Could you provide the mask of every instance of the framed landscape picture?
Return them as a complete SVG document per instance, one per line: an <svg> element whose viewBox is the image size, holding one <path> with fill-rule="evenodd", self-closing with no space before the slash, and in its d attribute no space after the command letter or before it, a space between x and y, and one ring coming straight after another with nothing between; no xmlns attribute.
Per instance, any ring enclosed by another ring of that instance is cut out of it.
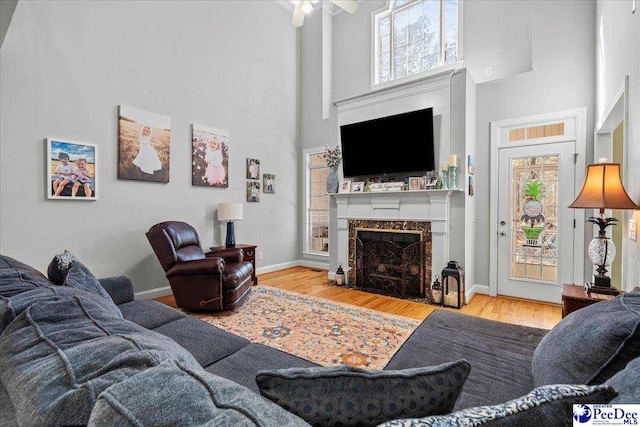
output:
<svg viewBox="0 0 640 427"><path fill-rule="evenodd" d="M87 143L74 142L58 139L47 139L47 158L46 191L48 199L83 200L97 200L97 164L98 154L96 145Z"/></svg>
<svg viewBox="0 0 640 427"><path fill-rule="evenodd" d="M120 105L119 109L118 152L118 179L169 183L170 140L170 118L166 116L141 110L136 108Z"/></svg>
<svg viewBox="0 0 640 427"><path fill-rule="evenodd" d="M229 161L228 156L229 132L194 124L192 124L192 185L197 186L204 186L226 188L229 186L229 173L228 169Z"/></svg>
<svg viewBox="0 0 640 427"><path fill-rule="evenodd" d="M275 183L276 175L274 174L265 174L267 173L263 174L263 192L267 194L274 194L275 192Z"/></svg>

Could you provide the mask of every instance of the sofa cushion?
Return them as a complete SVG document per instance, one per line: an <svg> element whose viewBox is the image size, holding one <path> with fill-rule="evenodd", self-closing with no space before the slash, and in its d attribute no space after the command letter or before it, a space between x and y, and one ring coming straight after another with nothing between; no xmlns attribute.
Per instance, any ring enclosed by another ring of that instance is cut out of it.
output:
<svg viewBox="0 0 640 427"><path fill-rule="evenodd" d="M504 323L468 315L455 311L438 309L428 316L405 342L384 368L394 370L437 365L454 360L464 359L470 361L472 368L454 408L455 410L482 405L491 405L501 403L528 393L533 387L531 372L531 359L537 345L548 330Z"/></svg>
<svg viewBox="0 0 640 427"><path fill-rule="evenodd" d="M92 293L104 299L105 301L118 316L122 318L122 313L111 297L101 285L98 279L90 272L88 268L78 261L72 261L71 265L68 270L64 280L63 285Z"/></svg>
<svg viewBox="0 0 640 427"><path fill-rule="evenodd" d="M72 262L79 261L72 253L65 249L62 253L54 255L53 259L49 264L47 268L47 275L50 281L57 285L63 285L65 279L68 271L71 266Z"/></svg>
<svg viewBox="0 0 640 427"><path fill-rule="evenodd" d="M535 386L550 384L601 384L623 369L627 363L640 355L640 293L629 293L612 299L596 303L571 313L559 322L540 342L534 353L532 361L532 373Z"/></svg>
<svg viewBox="0 0 640 427"><path fill-rule="evenodd" d="M46 276L36 269L28 265L13 258L6 256L0 255L0 273L3 270L12 270L18 272L22 274L25 280L31 280L40 282L40 284L48 284L49 281Z"/></svg>
<svg viewBox="0 0 640 427"><path fill-rule="evenodd" d="M19 425L16 419L15 411L8 394L5 388L0 381L0 421L2 421L3 427L17 426Z"/></svg>
<svg viewBox="0 0 640 427"><path fill-rule="evenodd" d="M216 327L202 320L190 317L185 317L160 326L154 329L155 332L168 336L190 352L202 366L207 366L235 352L248 345L249 341L244 338L230 333Z"/></svg>
<svg viewBox="0 0 640 427"><path fill-rule="evenodd" d="M180 311L153 300L140 300L122 304L118 306L122 313L124 318L148 329L154 329L160 326L174 321L188 316Z"/></svg>
<svg viewBox="0 0 640 427"><path fill-rule="evenodd" d="M210 365L204 367L208 372L229 379L254 391L259 394L259 389L255 380L257 373L264 370L282 369L296 367L304 368L318 366L318 365L306 360L265 345L252 343L244 347L238 351Z"/></svg>
<svg viewBox="0 0 640 427"><path fill-rule="evenodd" d="M616 404L638 404L640 401L640 356L627 364L625 368L617 373L603 384L609 385L615 388L619 395L609 403Z"/></svg>
<svg viewBox="0 0 640 427"><path fill-rule="evenodd" d="M453 407L470 369L470 365L467 361L462 360L431 367L416 368L396 371L368 370L347 366L300 368L294 368L259 372L256 379L261 394L286 409L314 425L331 426L374 426L389 420L449 413Z"/></svg>
<svg viewBox="0 0 640 427"><path fill-rule="evenodd" d="M167 360L159 365L112 386L107 389L100 395L89 420L89 427L131 426L261 426L309 426L304 421L244 387L225 379L171 360ZM160 384L171 384L171 387L159 387Z"/></svg>
<svg viewBox="0 0 640 427"><path fill-rule="evenodd" d="M498 405L473 407L442 416L433 416L417 419L399 419L384 423L379 427L411 427L415 426L426 427L460 426L471 427L482 426L489 427L508 427L512 426L525 427L554 426L554 427L573 426L573 404L608 403L616 394L615 390L611 387L603 385L592 386L580 385L546 385L533 390L525 396Z"/></svg>
<svg viewBox="0 0 640 427"><path fill-rule="evenodd" d="M19 425L73 425L86 424L98 395L108 387L158 364L164 360L175 359L199 370L199 364L187 351L170 339L120 318L111 309L79 295L57 301L39 302L32 304L17 317L0 336L0 380L7 390L11 390L10 397Z"/></svg>
<svg viewBox="0 0 640 427"><path fill-rule="evenodd" d="M76 295L81 296L108 310L113 310L112 306L104 299L99 296L92 293L69 287L51 285L49 286L41 286L15 295L10 297L0 297L0 333L18 316L30 306L35 303L53 301L58 301L72 297Z"/></svg>

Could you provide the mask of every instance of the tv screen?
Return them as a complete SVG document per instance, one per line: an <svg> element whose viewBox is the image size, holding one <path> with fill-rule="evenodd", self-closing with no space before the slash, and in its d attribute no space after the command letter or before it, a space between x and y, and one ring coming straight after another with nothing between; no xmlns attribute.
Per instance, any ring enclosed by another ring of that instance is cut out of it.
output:
<svg viewBox="0 0 640 427"><path fill-rule="evenodd" d="M423 172L435 170L434 153L433 108L429 108L406 113L340 126L343 173L345 177L353 177L365 175L375 175L416 172Z"/></svg>

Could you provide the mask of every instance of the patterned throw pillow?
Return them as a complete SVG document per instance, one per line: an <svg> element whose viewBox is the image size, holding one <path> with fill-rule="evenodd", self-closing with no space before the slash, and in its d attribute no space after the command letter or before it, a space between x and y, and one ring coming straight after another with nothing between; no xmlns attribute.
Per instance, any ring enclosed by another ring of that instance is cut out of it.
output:
<svg viewBox="0 0 640 427"><path fill-rule="evenodd" d="M396 419L449 413L453 408L470 370L470 365L465 359L436 366L398 370L387 370L369 371L349 366L294 368L259 372L255 378L261 394L291 412L313 425L332 426L374 426L386 421Z"/></svg>
<svg viewBox="0 0 640 427"><path fill-rule="evenodd" d="M526 395L502 404L491 406L483 406L466 409L442 416L433 416L417 419L400 419L384 423L379 427L444 427L509 426L528 427L551 426L557 427L573 425L573 404L607 403L618 394L613 387L602 385L595 386L579 385L546 385L535 389Z"/></svg>
<svg viewBox="0 0 640 427"><path fill-rule="evenodd" d="M70 267L73 261L77 261L77 258L71 253L68 250L64 250L64 252L60 254L55 255L49 265L47 269L47 275L50 281L57 285L63 285L65 278Z"/></svg>

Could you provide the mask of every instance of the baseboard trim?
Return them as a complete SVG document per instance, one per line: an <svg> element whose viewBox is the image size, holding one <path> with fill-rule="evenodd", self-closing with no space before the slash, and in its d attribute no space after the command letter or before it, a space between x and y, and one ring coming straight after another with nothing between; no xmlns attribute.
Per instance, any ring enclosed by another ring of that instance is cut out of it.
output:
<svg viewBox="0 0 640 427"><path fill-rule="evenodd" d="M489 295L489 286L485 285L475 284L474 285L470 287L468 291L465 294L465 298L467 304L471 301L475 294L482 294Z"/></svg>
<svg viewBox="0 0 640 427"><path fill-rule="evenodd" d="M298 260L289 262L262 267L256 269L256 275L283 270L289 268L300 266L324 270L328 270L328 266L327 263L316 262L305 260ZM172 293L170 286L165 286L137 292L135 292L135 299L140 300L153 299L165 296L171 295Z"/></svg>
<svg viewBox="0 0 640 427"><path fill-rule="evenodd" d="M134 293L136 300L141 300L154 299L160 297L171 295L172 293L170 286L163 286L165 287L160 287Z"/></svg>

